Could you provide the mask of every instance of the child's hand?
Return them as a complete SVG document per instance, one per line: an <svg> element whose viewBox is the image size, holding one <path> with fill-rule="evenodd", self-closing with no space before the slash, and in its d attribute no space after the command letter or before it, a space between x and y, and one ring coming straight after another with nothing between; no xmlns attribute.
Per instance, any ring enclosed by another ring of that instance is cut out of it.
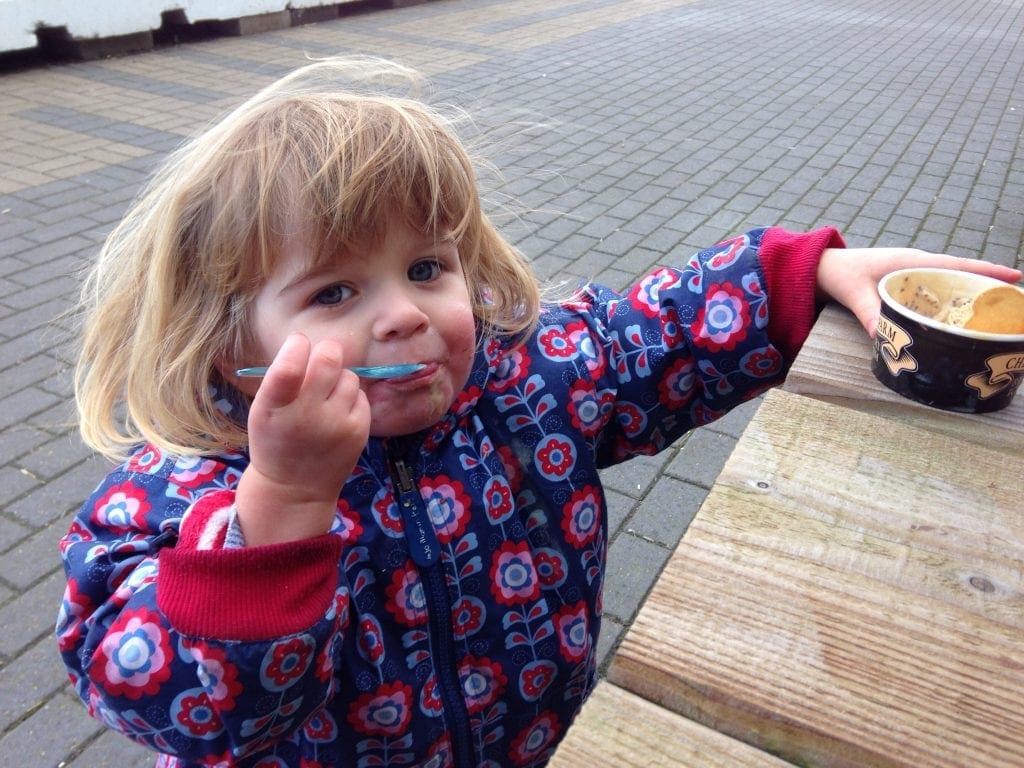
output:
<svg viewBox="0 0 1024 768"><path fill-rule="evenodd" d="M236 499L237 514L247 546L314 537L326 533L332 521L341 489L367 442L370 423L370 406L355 374L343 368L341 347L335 342L321 342L312 348L307 337L295 333L285 341L251 404L248 423L251 462L239 484Z"/></svg>
<svg viewBox="0 0 1024 768"><path fill-rule="evenodd" d="M956 257L907 248L857 248L851 249L825 249L819 262L817 274L817 288L821 297L834 299L851 310L869 335L873 337L880 310L880 299L877 289L878 282L886 274L895 270L912 267L928 267L954 269L986 275L1009 282L1020 281L1022 276L1019 270L975 259Z"/></svg>

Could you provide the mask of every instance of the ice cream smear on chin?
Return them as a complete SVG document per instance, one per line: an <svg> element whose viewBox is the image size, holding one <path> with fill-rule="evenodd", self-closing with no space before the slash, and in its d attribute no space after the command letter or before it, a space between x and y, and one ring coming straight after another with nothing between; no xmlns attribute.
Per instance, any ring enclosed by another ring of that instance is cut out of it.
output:
<svg viewBox="0 0 1024 768"><path fill-rule="evenodd" d="M1012 285L998 286L983 291L974 296L956 295L943 302L936 293L926 286L918 284L910 291L905 291L901 303L912 311L946 324L971 330L990 333L1017 334L1024 333L1024 291Z"/></svg>

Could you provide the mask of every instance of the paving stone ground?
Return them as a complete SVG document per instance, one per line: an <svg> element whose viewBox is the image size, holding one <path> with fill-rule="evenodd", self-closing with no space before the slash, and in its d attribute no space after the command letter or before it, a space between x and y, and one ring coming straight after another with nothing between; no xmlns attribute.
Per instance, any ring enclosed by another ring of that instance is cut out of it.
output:
<svg viewBox="0 0 1024 768"><path fill-rule="evenodd" d="M436 0L411 7L361 11L335 20L243 37L226 37L91 62L33 66L0 74L0 752L2 764L30 768L152 765L151 756L90 720L67 689L51 633L63 583L56 546L74 511L106 470L75 436L70 377L75 323L69 316L79 276L152 168L171 148L257 88L313 56L366 52L396 58L427 73L443 96L473 111L504 175L489 185L508 235L531 257L543 278L572 283L590 277L620 288L655 263L678 263L694 250L752 226L778 224L801 230L825 223L839 225L851 245L911 245L1020 266L1024 225L1024 4L1000 0L722 0ZM607 471L612 530L602 656L607 659L729 454L756 402L693 434L659 456Z"/></svg>

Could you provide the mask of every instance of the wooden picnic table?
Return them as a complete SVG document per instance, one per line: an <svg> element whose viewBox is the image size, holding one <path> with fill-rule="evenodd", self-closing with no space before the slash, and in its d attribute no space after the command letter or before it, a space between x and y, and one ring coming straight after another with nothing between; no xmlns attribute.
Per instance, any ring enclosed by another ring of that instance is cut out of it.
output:
<svg viewBox="0 0 1024 768"><path fill-rule="evenodd" d="M834 303L825 308L787 376L785 390L814 397L869 413L879 415L989 447L1003 446L1019 450L1024 443L1024 393L1017 396L1006 409L986 414L965 414L940 410L906 399L880 384L870 370L872 343L852 314Z"/></svg>
<svg viewBox="0 0 1024 768"><path fill-rule="evenodd" d="M876 383L869 370L870 345L857 324L840 309L823 314L783 388L768 393L617 651L608 673L555 757L554 766L601 764L577 757L632 746L637 756L621 765L746 766L754 748L767 766L776 756L800 766L1024 767L1024 418L1020 396L1007 411L983 416L949 414L905 401ZM636 695L653 711L621 704L617 730L607 701L625 701ZM672 739L703 745L702 760L687 759ZM844 369L820 367L839 337L848 352L832 356Z"/></svg>

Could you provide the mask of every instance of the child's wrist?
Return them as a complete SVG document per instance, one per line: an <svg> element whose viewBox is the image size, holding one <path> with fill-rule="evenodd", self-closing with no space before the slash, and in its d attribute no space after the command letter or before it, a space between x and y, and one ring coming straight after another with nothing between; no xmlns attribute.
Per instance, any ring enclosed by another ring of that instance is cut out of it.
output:
<svg viewBox="0 0 1024 768"><path fill-rule="evenodd" d="M242 475L236 493L235 508L237 521L248 547L293 541L321 536L329 531L336 511L339 489L320 489L307 484L279 482L267 477L250 465Z"/></svg>

